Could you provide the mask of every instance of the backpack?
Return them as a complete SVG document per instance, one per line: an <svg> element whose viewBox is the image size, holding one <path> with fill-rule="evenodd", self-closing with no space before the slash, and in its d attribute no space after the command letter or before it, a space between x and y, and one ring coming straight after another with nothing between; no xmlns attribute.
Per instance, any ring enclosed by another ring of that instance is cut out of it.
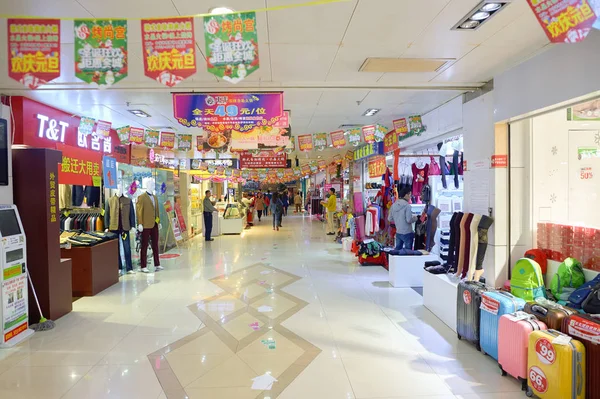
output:
<svg viewBox="0 0 600 399"><path fill-rule="evenodd" d="M537 262L539 265L543 274L545 275L547 270L547 257L544 251L540 249L532 249L525 252L524 257L527 258L531 259Z"/></svg>
<svg viewBox="0 0 600 399"><path fill-rule="evenodd" d="M600 286L596 286L587 297L583 303L582 307L585 312L589 314L600 314Z"/></svg>
<svg viewBox="0 0 600 399"><path fill-rule="evenodd" d="M528 258L521 258L516 263L512 271L510 283L510 291L513 295L518 297L527 301L533 301L537 298L541 297L545 298L545 289L544 282L540 266L536 261Z"/></svg>
<svg viewBox="0 0 600 399"><path fill-rule="evenodd" d="M551 284L551 290L553 295L559 300L564 301L568 300L569 296L578 288L585 283L585 278L582 266L580 262L573 258L567 258L559 267L557 272L552 279Z"/></svg>
<svg viewBox="0 0 600 399"><path fill-rule="evenodd" d="M596 288L600 288L600 273L592 280L583 284L572 293L571 294L568 299L568 305L573 308L577 309L581 309L584 302L588 297Z"/></svg>
<svg viewBox="0 0 600 399"><path fill-rule="evenodd" d="M283 204L281 200L278 200L275 205L275 212L278 213L283 213Z"/></svg>

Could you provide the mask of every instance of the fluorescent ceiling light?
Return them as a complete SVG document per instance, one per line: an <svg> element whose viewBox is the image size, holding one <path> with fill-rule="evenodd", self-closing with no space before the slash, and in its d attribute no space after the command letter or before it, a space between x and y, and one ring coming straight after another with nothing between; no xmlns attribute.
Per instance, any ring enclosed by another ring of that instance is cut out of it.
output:
<svg viewBox="0 0 600 399"><path fill-rule="evenodd" d="M363 114L363 116L373 116L379 112L380 110L381 109L369 108L371 109L367 109Z"/></svg>
<svg viewBox="0 0 600 399"><path fill-rule="evenodd" d="M227 14L234 13L234 10L231 8L223 6L219 6L221 7L214 7L210 9L209 8L209 13L215 15Z"/></svg>
<svg viewBox="0 0 600 399"><path fill-rule="evenodd" d="M456 24L451 30L476 30L482 25L503 9L509 4L508 0L503 1L485 0L479 3Z"/></svg>
<svg viewBox="0 0 600 399"><path fill-rule="evenodd" d="M135 110L129 110L127 111L139 117L146 118L150 117L152 116L143 111L138 109L133 109Z"/></svg>
<svg viewBox="0 0 600 399"><path fill-rule="evenodd" d="M490 13L482 11L479 11L471 16L471 20L480 21L484 20L490 17Z"/></svg>

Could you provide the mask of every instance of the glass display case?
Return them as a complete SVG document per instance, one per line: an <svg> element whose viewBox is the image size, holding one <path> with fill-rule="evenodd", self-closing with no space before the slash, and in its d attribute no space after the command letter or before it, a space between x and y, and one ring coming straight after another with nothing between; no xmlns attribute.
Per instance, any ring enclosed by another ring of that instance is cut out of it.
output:
<svg viewBox="0 0 600 399"><path fill-rule="evenodd" d="M224 210L222 217L220 221L222 234L241 234L246 226L246 214L247 210L246 206L242 203L235 202L227 204Z"/></svg>

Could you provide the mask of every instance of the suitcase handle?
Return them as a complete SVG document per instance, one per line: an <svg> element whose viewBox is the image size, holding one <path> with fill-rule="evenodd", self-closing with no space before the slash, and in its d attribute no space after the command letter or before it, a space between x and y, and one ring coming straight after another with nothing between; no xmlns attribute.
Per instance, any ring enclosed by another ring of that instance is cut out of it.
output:
<svg viewBox="0 0 600 399"><path fill-rule="evenodd" d="M548 312L549 311L545 308L539 305L534 305L531 307L531 311L535 313L538 313L544 317L546 317Z"/></svg>
<svg viewBox="0 0 600 399"><path fill-rule="evenodd" d="M508 292L504 291L498 291L497 293L501 295L507 296L508 297L512 299L517 298L514 295Z"/></svg>

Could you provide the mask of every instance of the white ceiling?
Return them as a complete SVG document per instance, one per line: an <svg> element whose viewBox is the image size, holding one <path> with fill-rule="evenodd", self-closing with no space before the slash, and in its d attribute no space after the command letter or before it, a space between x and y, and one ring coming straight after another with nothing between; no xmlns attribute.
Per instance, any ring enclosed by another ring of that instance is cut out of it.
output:
<svg viewBox="0 0 600 399"><path fill-rule="evenodd" d="M253 90L284 90L284 107L291 110L293 135L336 130L339 125L380 123L389 127L393 119L415 113L424 113L491 79L498 73L530 57L550 44L525 1L516 0L476 31L468 32L450 31L452 27L480 1L476 0L352 0L340 3L257 13L261 68L238 85L222 82L206 72L203 54L198 54L198 73L180 84L176 91ZM73 77L73 21L62 21L62 77L55 82L35 91L29 91L7 77L6 20L0 18L0 93L24 95L75 113L113 121L114 126L130 124L141 126L171 126L183 129L172 119L171 90L144 76L141 53L139 20L129 20L129 76L108 90L92 89ZM53 0L51 7L45 0L0 0L1 14L55 17L123 17L131 18L186 15L206 12L212 6L225 5L238 10L255 9L301 3L307 0L223 0L215 1L181 0ZM358 71L366 57L456 58L439 71L431 73L367 73ZM205 46L201 21L195 19L196 42L202 52ZM129 108L143 109L153 117L146 119L138 118L125 111ZM368 108L381 108L381 112L370 118L360 116Z"/></svg>

